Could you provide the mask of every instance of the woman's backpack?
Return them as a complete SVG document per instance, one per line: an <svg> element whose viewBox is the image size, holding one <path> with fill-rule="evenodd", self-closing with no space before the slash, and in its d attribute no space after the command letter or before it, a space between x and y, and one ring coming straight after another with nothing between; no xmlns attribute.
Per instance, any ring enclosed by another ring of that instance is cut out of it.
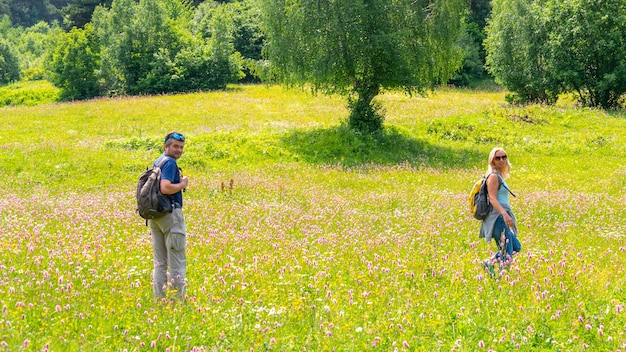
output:
<svg viewBox="0 0 626 352"><path fill-rule="evenodd" d="M495 172L489 174L476 181L470 193L469 198L470 211L475 219L480 220L484 220L493 208L490 203L488 194L486 181L489 176ZM497 174L499 183L498 190L503 184L501 176ZM510 194L516 197L508 188L509 187L504 186Z"/></svg>

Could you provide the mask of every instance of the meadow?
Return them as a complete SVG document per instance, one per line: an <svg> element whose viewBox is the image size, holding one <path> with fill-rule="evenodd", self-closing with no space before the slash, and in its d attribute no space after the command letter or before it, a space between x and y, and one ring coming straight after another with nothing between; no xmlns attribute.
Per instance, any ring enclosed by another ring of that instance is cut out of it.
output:
<svg viewBox="0 0 626 352"><path fill-rule="evenodd" d="M496 89L470 90L443 88L426 97L410 97L398 92L387 92L378 98L386 111L385 132L374 136L359 136L341 124L347 116L344 100L275 86L241 85L217 92L164 96L128 97L0 108L0 307L0 351L360 351L364 350L457 351L626 351L626 163L626 112L581 109L565 98L555 106L512 107L504 103L505 92ZM135 212L135 183L140 173L162 152L162 136L175 129L188 137L179 165L190 180L184 208L188 229L188 298L185 302L153 303L151 292L152 254L148 227ZM518 196L513 202L523 247L510 268L491 276L479 265L496 247L478 238L479 223L469 215L467 195L474 182L485 172L488 154L493 146L504 146L514 167L507 183Z"/></svg>

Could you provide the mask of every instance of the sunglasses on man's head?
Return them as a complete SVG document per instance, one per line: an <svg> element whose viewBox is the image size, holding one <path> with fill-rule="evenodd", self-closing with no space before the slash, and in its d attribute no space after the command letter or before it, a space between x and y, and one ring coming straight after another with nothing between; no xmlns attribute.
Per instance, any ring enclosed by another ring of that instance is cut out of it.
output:
<svg viewBox="0 0 626 352"><path fill-rule="evenodd" d="M185 138L183 134L176 133L172 133L167 139L169 139L171 138L181 142L184 142L185 140Z"/></svg>
<svg viewBox="0 0 626 352"><path fill-rule="evenodd" d="M501 156L494 156L494 159L497 161L503 160L507 160L507 155L503 155Z"/></svg>

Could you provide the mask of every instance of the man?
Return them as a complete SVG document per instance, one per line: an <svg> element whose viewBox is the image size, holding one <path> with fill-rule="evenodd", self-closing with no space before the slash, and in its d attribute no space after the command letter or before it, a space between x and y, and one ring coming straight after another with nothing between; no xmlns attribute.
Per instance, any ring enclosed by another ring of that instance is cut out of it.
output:
<svg viewBox="0 0 626 352"><path fill-rule="evenodd" d="M156 301L165 298L165 291L168 287L174 291L177 298L184 299L185 293L186 256L185 250L186 242L186 226L182 210L183 204L182 191L188 187L188 177L182 176L176 161L181 157L184 147L185 137L177 132L171 132L166 135L164 143L164 153L155 161L154 165L158 164L162 158L169 158L161 167L160 191L165 195L169 195L172 201L173 207L172 212L162 217L148 221L151 233L154 259L153 286L153 294ZM169 264L169 281L167 274Z"/></svg>

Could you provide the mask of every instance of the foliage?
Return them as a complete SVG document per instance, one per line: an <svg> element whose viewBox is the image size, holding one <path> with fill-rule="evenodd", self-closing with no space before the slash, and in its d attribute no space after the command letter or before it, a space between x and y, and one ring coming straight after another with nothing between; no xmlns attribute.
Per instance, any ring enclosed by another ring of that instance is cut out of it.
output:
<svg viewBox="0 0 626 352"><path fill-rule="evenodd" d="M61 98L67 100L79 100L92 98L99 95L99 86L97 81L96 70L98 66L99 48L96 43L92 27L88 24L84 29L74 28L62 38L51 55L48 70L52 73L51 81L62 90L62 94Z"/></svg>
<svg viewBox="0 0 626 352"><path fill-rule="evenodd" d="M20 76L20 69L18 60L17 56L12 49L8 42L0 38L0 84L8 83L10 82L19 80Z"/></svg>
<svg viewBox="0 0 626 352"><path fill-rule="evenodd" d="M1 109L0 197L0 294L0 346L7 350L222 351L362 350L561 351L618 351L626 344L624 295L626 248L624 194L626 145L623 136L626 120L624 112L577 108L571 105L513 107L500 105L504 92L440 89L428 98L410 97L392 90L376 99L386 108L390 127L380 136L361 136L337 124L336 117L348 114L340 97L311 95L274 86L246 85L223 91L177 95L119 98ZM144 222L135 213L133 189L138 175L160 154L163 133L175 129L186 133L187 143L180 165L192 181L184 199L188 231L188 300L183 304L151 301L151 240ZM512 204L520 225L523 248L510 268L491 278L478 263L496 249L477 238L478 225L467 212L466 193L485 167L487 154L493 145L504 146L514 166L508 184L518 196Z"/></svg>
<svg viewBox="0 0 626 352"><path fill-rule="evenodd" d="M460 16L464 5L464 1L444 0L429 2L401 1L357 1L311 2L307 1L261 0L260 5L264 15L263 22L267 37L266 54L276 78L290 85L301 85L312 84L314 90L326 93L338 93L346 95L351 99L352 115L349 120L350 126L364 132L380 130L382 126L382 118L373 118L377 113L371 103L382 89L401 87L411 93L422 93L437 82L446 81L459 66L461 57L455 44L461 28Z"/></svg>
<svg viewBox="0 0 626 352"><path fill-rule="evenodd" d="M212 68L207 72L215 72L215 77L207 77L207 79L222 82L219 88L224 88L226 83L240 80L245 75L242 71L243 60L255 55L255 45L258 50L256 59L260 58L261 43L255 43L254 35L259 33L253 31L254 21L247 15L251 15L249 1L243 2L236 2L232 4L222 5L215 1L205 1L196 9L193 21L193 33L199 38L200 42L206 41L211 53L206 54L217 55L209 60ZM208 61L206 56L203 61Z"/></svg>
<svg viewBox="0 0 626 352"><path fill-rule="evenodd" d="M58 3L62 6L69 1L61 0L57 1L45 0L8 0L4 7L0 1L0 16L5 15L9 15L12 23L24 27L29 27L41 21L44 21L49 23L60 19L59 10L53 3Z"/></svg>
<svg viewBox="0 0 626 352"><path fill-rule="evenodd" d="M485 45L488 54L486 59L489 72L495 77L496 81L515 94L508 99L524 103L531 102L554 103L561 92L561 86L554 79L549 57L550 50L546 42L549 34L542 20L541 13L545 10L542 1L528 0L494 0L491 20L486 28L487 34Z"/></svg>
<svg viewBox="0 0 626 352"><path fill-rule="evenodd" d="M46 79L43 73L45 59L48 53L53 47L58 37L62 35L62 30L56 25L50 25L44 22L40 22L28 28L18 27L13 27L8 16L0 17L0 32L12 49L17 59L23 75L21 79L30 80Z"/></svg>
<svg viewBox="0 0 626 352"><path fill-rule="evenodd" d="M254 70L249 67L252 64L256 64L262 61L262 49L265 43L265 35L261 28L261 14L256 1L238 1L233 3L228 7L231 12L233 23L233 44L236 51L241 54L242 59L245 60L244 71L245 77L242 82L260 82L260 77L254 75Z"/></svg>
<svg viewBox="0 0 626 352"><path fill-rule="evenodd" d="M0 87L0 107L22 105L31 106L55 102L60 99L60 90L47 81L43 80L38 81L21 81Z"/></svg>
<svg viewBox="0 0 626 352"><path fill-rule="evenodd" d="M185 75L190 86L187 90L224 89L228 83L235 82L241 78L241 59L233 46L232 29L233 24L228 12L228 7L212 1L208 1L200 5L195 13L193 24L193 30L195 34L194 43L181 54L181 66L185 68Z"/></svg>
<svg viewBox="0 0 626 352"><path fill-rule="evenodd" d="M108 11L100 7L94 14L94 26L97 37L102 46L102 59L101 64L105 88L108 94L127 94L152 93L156 91L167 92L169 76L161 77L162 73L170 71L167 66L184 46L186 40L180 27L185 24L184 14L180 22L175 18L170 17L162 1L156 0L144 0L137 3L127 0L115 0ZM146 91L148 86L153 91Z"/></svg>
<svg viewBox="0 0 626 352"><path fill-rule="evenodd" d="M486 22L490 15L491 11L491 1L487 0L472 0L465 21L465 29L460 39L458 44L462 49L464 53L463 64L459 71L450 79L450 83L459 86L469 86L474 85L486 78L487 74L485 67L485 51L483 46L483 42L486 36L485 30Z"/></svg>
<svg viewBox="0 0 626 352"><path fill-rule="evenodd" d="M211 17L207 25L211 27L210 38L194 36L192 29L198 33L206 33L197 28L199 21L193 21L194 11L189 1L176 1L146 0L136 3L125 0L114 0L110 10L100 8L96 9L93 20L98 39L101 44L101 63L100 74L104 84L106 94L153 94L225 88L227 83L236 82L240 77L240 59L236 54L231 42L229 23L220 6L216 6L216 15Z"/></svg>
<svg viewBox="0 0 626 352"><path fill-rule="evenodd" d="M485 78L486 74L484 67L484 57L481 59L482 38L481 40L482 35L477 29L475 24L470 23L465 26L465 30L459 40L458 44L463 51L463 63L461 68L453 76L448 83L458 86L466 87L471 85L475 82Z"/></svg>
<svg viewBox="0 0 626 352"><path fill-rule="evenodd" d="M54 46L59 38L63 35L63 31L58 25L54 24L50 25L45 22L40 22L28 28L17 28L18 33L15 33L14 40L23 69L43 69L45 64L44 62L50 51L54 50Z"/></svg>
<svg viewBox="0 0 626 352"><path fill-rule="evenodd" d="M583 105L606 108L619 107L620 96L626 92L626 41L626 4L619 0L602 0L591 3L584 1L514 0L509 1L494 1L492 20L487 29L486 47L488 52L487 63L490 71L500 83L517 95L511 99L523 102L537 102L554 103L560 93L575 92Z"/></svg>
<svg viewBox="0 0 626 352"><path fill-rule="evenodd" d="M549 33L547 45L550 49L550 59L553 63L551 68L556 76L556 80L568 91L578 94L580 102L585 106L608 108L618 107L620 103L619 99L626 91L626 2L620 0L582 1L557 1L549 0L548 11L543 13Z"/></svg>
<svg viewBox="0 0 626 352"><path fill-rule="evenodd" d="M97 6L110 7L113 0L73 0L63 7L61 11L63 15L63 25L66 30L71 30L73 27L82 28L91 21L92 14Z"/></svg>

